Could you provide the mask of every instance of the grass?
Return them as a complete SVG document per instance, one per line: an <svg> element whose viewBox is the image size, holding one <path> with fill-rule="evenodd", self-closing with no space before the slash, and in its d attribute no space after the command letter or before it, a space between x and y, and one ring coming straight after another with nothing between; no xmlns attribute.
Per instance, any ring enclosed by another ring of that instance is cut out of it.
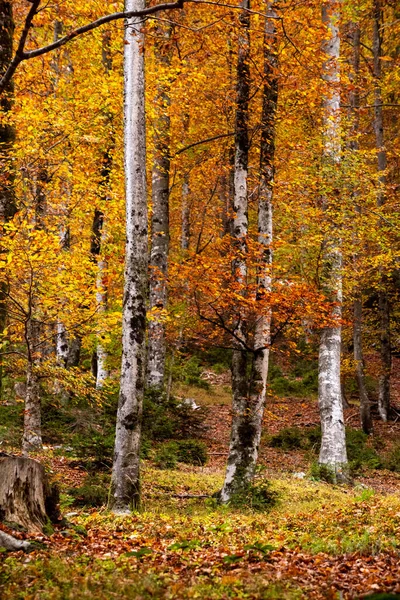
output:
<svg viewBox="0 0 400 600"><path fill-rule="evenodd" d="M374 555L380 552L398 550L400 526L400 498L394 495L383 496L366 489L335 486L311 480L298 480L288 476L271 480L271 487L278 497L278 503L264 512L255 511L248 507L238 509L228 506L218 506L212 498L179 498L178 495L211 495L221 488L224 473L207 468L187 466L179 470L157 470L145 462L143 473L143 504L141 510L131 516L123 517L110 514L104 509L85 509L70 518L72 522L62 533L58 532L49 539L49 548L28 556L12 555L5 557L0 568L0 595L3 600L71 600L76 598L106 600L113 598L170 600L184 598L206 598L210 600L222 600L238 598L260 600L279 599L295 600L308 597L306 584L289 578L278 580L262 565L268 565L270 555L299 552L312 556L320 553L333 556L356 552L362 555Z"/></svg>
<svg viewBox="0 0 400 600"><path fill-rule="evenodd" d="M181 397L194 399L197 403L203 406L217 405L231 405L232 401L232 392L230 386L220 385L213 385L209 390L178 382L175 382L172 388L172 392L175 397L179 398Z"/></svg>

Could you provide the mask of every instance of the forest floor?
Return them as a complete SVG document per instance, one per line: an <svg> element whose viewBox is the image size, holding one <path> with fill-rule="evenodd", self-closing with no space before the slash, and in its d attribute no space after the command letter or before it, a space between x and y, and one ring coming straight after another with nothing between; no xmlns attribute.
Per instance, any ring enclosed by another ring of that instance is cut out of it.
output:
<svg viewBox="0 0 400 600"><path fill-rule="evenodd" d="M4 600L108 600L114 598L143 600L201 598L213 600L236 599L348 599L369 597L386 592L394 595L375 597L400 598L400 474L391 471L362 468L358 473L352 486L332 486L311 476L310 466L315 457L311 447L286 449L270 446L271 437L294 425L305 433L319 425L316 399L270 398L261 448L259 480L268 480L277 498L275 505L266 511L217 505L212 495L221 488L229 438L230 408L226 398L226 382L218 378L211 382L210 392L200 391L195 401L208 405L206 440L210 459L204 467L179 464L177 469L159 470L150 460L143 461L143 504L141 510L129 517L113 516L103 508L76 508L66 490L82 485L87 474L74 460L48 447L39 458L45 463L61 486L64 522L47 536L16 534L37 540L37 548L30 553L0 554L0 597ZM400 420L386 424L377 423L374 436L386 453L400 438ZM346 411L346 425L356 428L359 424L358 409L354 406ZM398 403L400 386L396 380L394 391ZM183 390L193 398L197 393L194 388Z"/></svg>

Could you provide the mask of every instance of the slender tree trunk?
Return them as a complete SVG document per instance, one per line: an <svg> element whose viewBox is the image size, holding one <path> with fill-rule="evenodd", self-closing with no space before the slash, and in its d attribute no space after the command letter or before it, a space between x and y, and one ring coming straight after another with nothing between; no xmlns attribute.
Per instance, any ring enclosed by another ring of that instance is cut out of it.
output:
<svg viewBox="0 0 400 600"><path fill-rule="evenodd" d="M42 345L41 341L43 326L36 318L38 299L38 287L40 283L34 271L31 275L28 314L26 315L25 330L25 338L27 349L26 387L22 449L24 454L42 449L41 414L41 405L40 388L36 370L42 359ZM46 185L49 181L47 165L43 162L39 167L36 177L34 201L35 211L34 226L37 231L45 228L46 203Z"/></svg>
<svg viewBox="0 0 400 600"><path fill-rule="evenodd" d="M160 69L164 75L157 87L157 92L155 100L154 141L155 152L152 175L152 221L149 288L150 302L150 310L163 311L167 306L167 284L169 237L169 186L170 164L170 118L169 114L170 98L170 83L168 79L168 70L171 64L172 52L169 43L171 32L171 26L160 25L156 32L157 39L155 49ZM165 325L161 314L161 319L156 312L149 323L148 332L147 386L160 389L164 386L166 355Z"/></svg>
<svg viewBox="0 0 400 600"><path fill-rule="evenodd" d="M102 211L96 208L94 212L92 227L92 234L90 251L93 262L97 262L96 297L97 311L101 314L106 310L107 294L104 284L104 273L106 266L105 261L100 257L103 227L104 221L104 215ZM104 349L101 343L101 332L97 331L97 343L95 352L92 361L93 369L93 373L96 379L96 388L101 389L108 374L106 367L107 354Z"/></svg>
<svg viewBox="0 0 400 600"><path fill-rule="evenodd" d="M233 410L232 427L227 469L220 498L222 502L228 502L234 495L251 483L254 475L258 454L266 396L270 335L271 312L259 315L257 323L251 375L249 382L247 375L247 351L238 343L233 353L232 366ZM265 248L259 281L259 299L271 288L271 278L269 268L272 261L271 247L272 237L272 206L274 142L274 130L277 96L275 33L274 20L267 17L274 16L272 1L267 6L264 53L265 80L262 113L262 125L260 163L260 191L258 221L259 241ZM250 76L249 67L249 56L250 42L248 13L244 10L241 14L241 36L239 40L239 51L237 77L237 94L235 174L234 182L233 229L232 234L241 257L235 260L233 266L235 276L239 283L245 283L247 275L246 257L248 226L247 174L249 145L248 138L248 112ZM243 322L238 327L237 336L245 341ZM249 8L249 4L242 4L243 9Z"/></svg>
<svg viewBox="0 0 400 600"><path fill-rule="evenodd" d="M185 251L189 249L191 228L190 225L190 181L189 172L184 173L181 193L182 203L181 216L182 220L181 239L181 248ZM184 141L187 137L190 120L189 114L184 114L183 121Z"/></svg>
<svg viewBox="0 0 400 600"><path fill-rule="evenodd" d="M272 259L273 221L273 194L275 139L275 122L278 98L277 59L277 44L275 22L273 17L277 17L273 0L268 6L265 30L264 51L264 80L260 153L260 178L258 216L258 240L263 248L263 253L258 282L258 296L261 301L265 293L271 291L272 283L271 273ZM256 408L255 412L259 415L259 432L257 436L257 454L261 433L262 421L265 407L270 346L271 340L271 310L262 309L258 316L255 334L255 351L253 359L253 370L250 391L250 398Z"/></svg>
<svg viewBox="0 0 400 600"><path fill-rule="evenodd" d="M26 373L26 390L24 412L24 418L22 448L25 455L32 451L36 451L42 449L41 412L41 405L40 390L36 372L37 360L37 349L39 341L39 324L33 320L33 315L35 308L35 299L33 293L30 299L30 313L28 316L26 324L26 335L27 351L28 355Z"/></svg>
<svg viewBox="0 0 400 600"><path fill-rule="evenodd" d="M190 190L189 175L185 173L184 180L182 186L182 223L181 246L182 250L189 250L190 238Z"/></svg>
<svg viewBox="0 0 400 600"><path fill-rule="evenodd" d="M367 434L373 433L373 425L369 397L365 382L364 365L362 346L362 295L360 291L356 289L356 297L354 300L354 316L353 333L354 357L356 368L356 376L360 400L360 416L362 429Z"/></svg>
<svg viewBox="0 0 400 600"><path fill-rule="evenodd" d="M10 82L4 92L0 97L0 220L2 224L12 219L16 212L16 206L14 190L14 172L12 158L12 151L15 138L15 131L13 125L9 121L9 115L11 111L13 102L13 84ZM0 75L4 74L12 58L14 26L12 6L12 2L8 0L0 0ZM7 312L7 296L8 290L6 282L1 282L0 287L0 338L2 337L6 326ZM0 400L2 396L3 368L2 357L0 355Z"/></svg>
<svg viewBox="0 0 400 600"><path fill-rule="evenodd" d="M362 291L357 284L354 290L353 319L353 339L354 357L356 372L356 379L359 391L360 407L360 418L363 431L367 434L372 433L373 429L370 401L365 380L362 340ZM349 25L349 37L352 43L353 50L352 53L352 89L349 96L351 127L349 148L352 153L358 153L359 149L358 137L359 131L359 109L360 105L359 90L360 46L360 41L361 35L359 23L351 22ZM355 209L357 214L361 214L361 207L358 201L358 191L353 188L352 194L356 203ZM354 256L355 267L357 270L358 259L357 252Z"/></svg>
<svg viewBox="0 0 400 600"><path fill-rule="evenodd" d="M56 355L58 364L63 367L67 368L69 352L69 343L67 330L61 320L58 318L56 325ZM60 227L60 247L63 252L69 250L70 244L70 235L68 223L62 223ZM51 64L54 75L53 82L53 93L56 94L57 90L58 81L62 70L60 64L60 55L57 51ZM53 41L56 42L62 36L63 30L63 25L61 21L55 19L53 30ZM56 382L56 391L61 392L59 382Z"/></svg>
<svg viewBox="0 0 400 600"><path fill-rule="evenodd" d="M93 261L97 263L96 299L97 309L99 314L104 313L107 308L108 298L105 274L107 267L107 261L103 251L104 234L104 213L96 207L94 212L92 228L91 253ZM108 354L102 342L102 333L98 330L97 335L96 350L92 359L93 370L96 381L96 388L101 389L109 376L108 366L107 368ZM110 181L110 176L112 165L112 151L114 147L114 135L112 131L108 145L103 155L103 160L101 172L100 197L103 201L107 201L109 193ZM110 49L110 29L104 31L102 42L102 62L106 76L109 75L112 69L112 59ZM106 118L112 130L112 116L108 115Z"/></svg>
<svg viewBox="0 0 400 600"><path fill-rule="evenodd" d="M124 55L124 82L125 88L124 111L125 148L126 210L126 233L125 280L123 309L121 381L117 418L115 446L110 499L110 507L114 512L125 513L140 502L139 456L144 378L146 306L146 297L148 270L146 179L145 173L146 155L145 119L144 55L143 51L144 37L142 30L143 22L137 19L130 19L126 24ZM126 0L125 7L127 11L144 9L144 0Z"/></svg>
<svg viewBox="0 0 400 600"><path fill-rule="evenodd" d="M382 0L374 0L373 7L373 67L375 85L374 92L374 121L375 141L377 153L378 182L377 203L379 209L386 203L385 189L387 181L386 173L387 163L387 158L384 140L384 130L381 83L382 69L381 65L382 47L382 33L383 19ZM380 339L381 373L379 378L378 399L378 408L381 419L387 421L390 414L390 385L391 363L390 316L390 309L385 275L381 272L380 288L378 294L378 300Z"/></svg>
<svg viewBox="0 0 400 600"><path fill-rule="evenodd" d="M319 463L329 468L336 481L345 480L347 475L347 459L340 376L341 352L341 324L333 324L322 331L319 350L319 371L318 375L319 391L319 401L322 435ZM328 0L323 7L322 19L328 30L329 38L323 42L323 49L326 55L323 71L323 78L326 83L326 92L323 100L324 120L323 160L326 180L333 179L340 165L340 110L339 73L340 41L338 25L339 17L336 0ZM334 224L330 229L324 242L323 255L323 271L322 276L323 288L328 299L334 303L331 314L333 320L340 320L342 312L342 260L339 237ZM334 199L323 197L322 202L323 210L328 211L333 208Z"/></svg>

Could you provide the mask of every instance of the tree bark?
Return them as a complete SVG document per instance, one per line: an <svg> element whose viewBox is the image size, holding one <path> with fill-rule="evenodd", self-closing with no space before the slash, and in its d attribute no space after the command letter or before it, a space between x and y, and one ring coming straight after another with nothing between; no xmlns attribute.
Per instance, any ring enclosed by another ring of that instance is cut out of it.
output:
<svg viewBox="0 0 400 600"><path fill-rule="evenodd" d="M321 336L319 350L319 370L318 375L319 401L322 435L319 463L329 468L335 480L339 481L347 479L347 459L340 376L341 352L341 325L338 323L323 329ZM340 41L338 24L339 18L336 0L328 0L323 7L322 18L330 37L323 42L323 50L326 55L322 76L326 84L326 92L323 101L324 123L323 158L325 177L328 181L333 178L340 165L340 110L339 73ZM323 266L322 280L324 292L333 305L331 318L340 322L342 314L342 258L338 233L332 225L324 242L322 262ZM325 212L333 208L333 198L323 197L321 206ZM333 188L330 196L334 195Z"/></svg>
<svg viewBox="0 0 400 600"><path fill-rule="evenodd" d="M387 179L386 175L387 159L384 138L384 131L381 84L382 70L381 66L383 13L381 0L374 0L373 7L373 72L375 85L374 90L374 122L375 142L377 153L378 185L377 198L377 205L379 209L386 203L386 187ZM381 269L380 288L378 294L378 304L379 316L381 372L379 377L378 398L378 410L382 420L387 421L390 415L390 390L391 356L390 313L390 308L386 286L386 279Z"/></svg>
<svg viewBox="0 0 400 600"><path fill-rule="evenodd" d="M0 458L0 521L5 522L11 527L15 525L21 526L29 532L41 532L49 520L55 522L59 518L58 499L58 492L57 488L49 484L43 465L32 459L20 457L9 456ZM0 538L0 546L2 541Z"/></svg>
<svg viewBox="0 0 400 600"><path fill-rule="evenodd" d="M96 207L94 213L92 226L91 253L92 259L97 264L96 299L97 309L99 314L104 313L107 307L107 290L105 278L105 273L107 266L107 262L104 256L102 256L102 244L104 237L104 213ZM97 333L97 342L95 354L95 367L96 389L101 389L109 375L107 364L107 352L102 343L102 336L100 330ZM106 199L112 160L111 155L111 149L107 149L104 154L103 159L101 190L101 195Z"/></svg>
<svg viewBox="0 0 400 600"><path fill-rule="evenodd" d="M353 335L354 357L356 368L356 378L359 392L360 402L360 415L362 430L368 435L372 433L373 427L370 402L368 392L366 387L364 369L364 364L362 348L362 297L361 293L357 291L356 297L354 301L354 314Z"/></svg>
<svg viewBox="0 0 400 600"><path fill-rule="evenodd" d="M145 112L144 59L143 47L144 41L142 20L132 18L127 21L126 26L124 54L124 83L125 87L124 108L126 203L126 234L125 279L123 309L123 323L121 377L110 501L110 508L116 513L125 513L140 503L140 486L139 457L144 377L145 334L146 314L146 298L148 270L147 219L146 181L145 167L146 163ZM144 0L126 0L125 6L126 10L140 10L144 8Z"/></svg>
<svg viewBox="0 0 400 600"><path fill-rule="evenodd" d="M15 139L14 125L10 124L8 118L12 108L14 90L13 85L10 81L0 98L0 220L2 224L7 223L16 214L16 205L14 189L14 171L12 159L12 151ZM12 57L13 49L14 19L13 19L12 2L8 0L0 0L0 75L4 74ZM1 282L0 287L0 337L2 337L6 326L7 312L7 294L8 290L6 282ZM0 399L2 394L3 367L1 355L0 358Z"/></svg>
<svg viewBox="0 0 400 600"><path fill-rule="evenodd" d="M242 10L239 17L240 26L237 71L236 102L235 153L234 191L233 208L234 213L232 234L238 257L233 262L232 267L234 276L238 283L244 285L247 277L247 266L245 257L247 252L248 218L248 208L247 185L249 141L248 130L248 111L250 87L250 68L249 64L250 48L250 19L248 10L250 6L249 0L242 0L240 4ZM251 481L254 469L253 460L254 456L253 441L255 432L253 408L249 405L247 378L247 351L238 340L233 351L231 368L232 372L232 425L229 452L224 483L220 495L221 502L227 502ZM236 338L245 342L244 324L242 317L237 325Z"/></svg>
<svg viewBox="0 0 400 600"><path fill-rule="evenodd" d="M273 0L268 6L266 17L264 48L264 82L261 127L260 162L260 180L258 210L258 240L263 249L262 259L258 279L258 299L262 300L265 293L271 292L272 286L271 268L272 264L273 216L273 196L275 141L275 124L278 98L277 59L277 33L274 19L277 15L274 9ZM271 326L272 310L263 308L258 315L255 334L252 374L250 393L251 400L259 417L257 440L257 455L266 400L267 382L271 336Z"/></svg>
<svg viewBox="0 0 400 600"><path fill-rule="evenodd" d="M102 210L96 208L94 212L92 228L91 253L93 260L97 264L96 301L98 313L101 314L106 311L108 302L107 285L105 274L107 267L107 261L104 255L104 240L105 236L104 225L105 216ZM112 152L115 144L115 138L113 128L113 119L111 115L107 114L105 118L109 125L111 130L110 138L107 142L106 150L104 151L101 172L100 197L103 202L107 202L109 195L110 181L110 177L113 160L113 156ZM92 364L94 367L94 375L96 379L96 389L102 389L109 376L109 371L107 366L108 356L107 351L102 342L102 337L101 330L97 332L96 350L92 358ZM108 29L103 33L102 42L102 62L106 76L108 76L112 70L112 58L110 50L110 30Z"/></svg>
<svg viewBox="0 0 400 600"><path fill-rule="evenodd" d="M33 357L33 346L36 341L36 335L28 334L29 337L28 360L26 372L26 389L24 413L24 418L22 447L23 453L26 454L40 450L42 446L41 413L41 402L39 385L35 369L35 361ZM30 323L27 328L32 330L32 323Z"/></svg>
<svg viewBox="0 0 400 600"><path fill-rule="evenodd" d="M190 182L189 171L183 174L183 181L181 191L182 206L181 213L182 222L181 235L181 248L185 251L189 249L191 228L190 225ZM189 128L190 119L189 114L184 114L183 119L183 136L184 140L187 139Z"/></svg>
<svg viewBox="0 0 400 600"><path fill-rule="evenodd" d="M353 317L353 348L356 373L356 379L359 392L360 406L360 418L363 431L367 434L372 433L373 429L370 400L366 386L364 368L364 362L362 340L362 291L357 284L354 290ZM351 126L349 148L350 152L355 153L359 152L358 134L359 136L359 111L360 105L359 82L360 54L360 49L361 35L359 23L350 22L348 27L349 35L353 47L351 63L352 69L352 89L349 96ZM353 187L352 192L353 197L356 204L355 209L357 214L361 215L361 208L358 198L359 194L358 190ZM356 251L353 258L355 269L357 269L358 263L358 257Z"/></svg>
<svg viewBox="0 0 400 600"><path fill-rule="evenodd" d="M222 502L228 502L232 496L250 484L253 478L258 455L266 397L270 336L271 312L258 314L250 382L247 373L247 351L238 343L233 352L232 367L233 410L231 438L226 474L220 497ZM264 49L264 71L265 81L263 99L260 162L260 188L258 214L258 240L264 248L261 267L258 279L258 299L271 289L270 267L272 260L271 248L272 236L272 192L273 188L275 135L274 129L277 100L276 57L276 33L273 19L269 18L275 16L273 2L267 3ZM248 111L250 78L249 63L250 38L249 33L249 18L247 10L242 12L241 17L242 30L239 42L239 51L237 75L237 104L235 145L236 149L235 159L233 237L242 258L235 259L233 266L235 277L239 283L245 283L247 275L246 258L248 226L247 172L248 162ZM243 322L238 325L237 336L245 341ZM249 4L242 4L243 9L249 8Z"/></svg>
<svg viewBox="0 0 400 600"><path fill-rule="evenodd" d="M16 214L16 206L14 188L14 172L11 153L15 139L15 130L13 125L9 122L8 117L11 111L13 103L14 87L10 81L0 98L0 109L1 113L0 132L0 216L3 222L11 219ZM0 75L4 74L11 60L13 51L13 42L14 26L12 4L11 0L0 0Z"/></svg>
<svg viewBox="0 0 400 600"><path fill-rule="evenodd" d="M152 220L149 287L150 309L165 310L167 306L167 284L169 237L169 187L170 165L170 118L169 114L170 98L170 82L168 78L168 70L170 66L172 57L172 50L169 43L171 35L171 25L160 25L156 31L155 53L158 57L159 69L164 75L157 87L155 102L156 113L154 123L154 147L155 151L152 174ZM147 386L162 389L165 377L166 350L165 327L164 320L155 314L149 322L148 332Z"/></svg>
<svg viewBox="0 0 400 600"><path fill-rule="evenodd" d="M25 322L25 339L27 350L26 386L22 448L24 454L40 450L42 446L41 413L41 402L39 382L37 376L37 368L42 359L41 350L42 324L37 319L38 289L39 281L36 273L32 271L30 277L30 289L28 301L28 310ZM45 185L48 181L48 173L46 164L41 164L36 177L34 228L38 230L45 228L44 218L46 213L46 194Z"/></svg>

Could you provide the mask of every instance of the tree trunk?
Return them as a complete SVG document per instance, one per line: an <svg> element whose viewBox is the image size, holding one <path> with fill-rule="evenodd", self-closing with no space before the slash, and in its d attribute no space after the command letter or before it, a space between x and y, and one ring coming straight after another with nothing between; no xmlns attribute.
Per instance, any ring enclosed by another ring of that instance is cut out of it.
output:
<svg viewBox="0 0 400 600"><path fill-rule="evenodd" d="M358 292L354 302L354 316L353 335L354 357L356 368L356 378L359 392L360 404L360 416L362 429L367 434L371 434L373 430L373 426L370 403L365 381L363 354L362 349L362 298L361 293Z"/></svg>
<svg viewBox="0 0 400 600"><path fill-rule="evenodd" d="M150 304L150 310L163 311L167 306L167 282L169 239L169 186L170 164L170 118L169 114L170 98L170 82L168 78L168 70L170 66L172 57L172 51L169 45L171 33L171 25L160 25L155 32L157 39L155 46L155 51L159 65L159 69L165 77L160 78L155 99L154 140L155 151L152 175L152 221L149 288ZM166 355L165 327L163 316L159 317L156 312L149 323L148 332L147 386L162 389L164 383Z"/></svg>
<svg viewBox="0 0 400 600"><path fill-rule="evenodd" d="M41 403L39 385L35 371L35 362L32 357L32 352L29 348L27 353L31 355L28 359L26 374L26 389L24 413L23 438L22 443L22 449L24 454L40 450L42 446L41 417ZM33 340L31 339L31 346Z"/></svg>
<svg viewBox="0 0 400 600"><path fill-rule="evenodd" d="M103 244L105 236L104 227L104 215L103 211L96 208L94 212L92 228L91 251L92 260L97 264L96 301L98 313L101 314L105 312L107 308L108 299L106 279L105 275L107 267L107 262L104 252ZM115 137L113 129L113 119L111 115L106 114L105 119L111 130L106 149L103 155L101 174L101 182L99 188L101 200L106 203L109 197L110 177L113 160L113 150L115 143ZM102 332L97 330L96 350L92 358L92 363L96 380L96 389L102 389L109 376L109 371L107 366L108 358L107 352L102 342ZM108 76L112 70L112 58L110 48L110 29L104 31L102 39L102 62L106 76Z"/></svg>
<svg viewBox="0 0 400 600"><path fill-rule="evenodd" d="M182 250L188 250L190 242L190 199L189 201L190 191L189 174L184 174L184 180L182 186L182 223L181 246Z"/></svg>
<svg viewBox="0 0 400 600"><path fill-rule="evenodd" d="M247 352L238 344L233 353L232 366L233 412L231 438L226 475L220 498L223 503L229 501L233 495L252 482L258 455L266 397L270 336L271 312L261 312L257 320L251 375L248 382L247 369ZM258 214L259 243L265 247L261 269L258 279L258 293L260 300L264 293L271 289L270 266L272 262L271 244L272 240L272 193L273 189L275 134L274 130L277 101L276 56L276 33L273 19L275 15L272 1L267 6L264 47L264 72L265 80L262 113L262 124L260 162L260 188ZM243 258L246 254L246 240L248 232L247 203L248 122L249 82L250 75L249 68L249 14L245 11L241 14L242 34L239 45L237 96L235 174L234 182L233 236ZM233 267L237 281L244 284L247 274L246 258L235 260ZM240 324L237 333L239 338L245 337ZM247 4L242 7L249 8Z"/></svg>
<svg viewBox="0 0 400 600"><path fill-rule="evenodd" d="M0 221L2 225L12 219L16 212L16 205L14 189L14 171L12 159L12 150L15 139L15 131L13 125L9 123L8 115L12 109L14 85L10 82L0 97ZM12 2L8 0L0 0L0 75L5 72L12 58L14 26L12 6ZM7 311L7 296L8 290L6 282L1 282L0 287L0 339L6 327ZM0 399L2 395L2 387L3 373L2 359L0 355Z"/></svg>
<svg viewBox="0 0 400 600"><path fill-rule="evenodd" d="M145 171L146 159L144 63L142 21L132 18L126 24L124 55L124 74L125 94L124 105L125 125L126 230L127 237L125 263L125 277L123 309L121 378L110 501L110 507L114 512L125 513L140 503L140 492L139 456L144 378L145 335L146 315L146 299L148 268L146 176ZM127 11L140 10L144 8L144 0L126 0L125 7Z"/></svg>
<svg viewBox="0 0 400 600"><path fill-rule="evenodd" d="M56 487L49 484L43 465L34 460L28 458L8 456L0 456L0 521L7 523L11 527L15 525L21 526L29 532L42 532L45 525L50 521L55 522L59 518L58 499L58 491ZM0 546L2 541L0 537Z"/></svg>
<svg viewBox="0 0 400 600"><path fill-rule="evenodd" d="M106 267L106 262L104 258L100 257L102 244L104 216L102 211L96 208L94 214L92 228L91 253L93 261L97 263L96 298L97 309L99 314L104 313L107 305L107 292L104 279L104 274ZM94 375L96 379L96 389L101 389L109 374L106 366L107 358L107 353L101 342L101 333L99 330L97 333L96 351L95 351L92 363L94 366ZM107 151L103 159L106 161Z"/></svg>
<svg viewBox="0 0 400 600"><path fill-rule="evenodd" d="M0 189L0 216L1 220L6 222L12 218L16 212L16 206L14 190L14 171L11 153L15 139L15 131L13 125L9 123L7 116L12 109L14 92L13 83L10 82L4 92L0 97L0 109L2 116L0 124L0 168L1 172ZM0 0L0 75L4 73L12 59L14 26L12 4L11 0Z"/></svg>
<svg viewBox="0 0 400 600"><path fill-rule="evenodd" d="M277 46L275 22L276 14L273 1L268 5L265 29L264 50L264 82L261 126L260 163L260 180L258 210L258 240L263 249L262 260L258 277L258 288L257 297L261 301L265 293L271 292L272 280L271 276L272 256L273 220L273 209L272 204L273 194L275 140L275 124L278 96L277 61ZM262 308L258 315L255 333L253 362L249 394L254 414L258 416L257 427L257 432L254 437L254 467L257 460L266 400L267 382L271 336L271 309Z"/></svg>
<svg viewBox="0 0 400 600"><path fill-rule="evenodd" d="M41 414L41 408L40 387L36 372L37 367L41 360L41 343L42 323L37 320L38 286L37 274L33 270L31 275L28 311L25 324L25 338L27 349L26 386L22 448L24 454L42 449ZM45 165L41 165L36 179L34 228L39 230L45 227L44 218L46 211L46 194L44 185L48 180L48 173Z"/></svg>
<svg viewBox="0 0 400 600"><path fill-rule="evenodd" d="M182 221L181 240L181 248L185 251L189 249L190 239L190 182L189 171L183 174L183 180L181 192L182 205L181 214ZM183 137L185 141L188 135L190 119L189 114L184 114L183 119L183 130L184 132Z"/></svg>
<svg viewBox="0 0 400 600"><path fill-rule="evenodd" d="M363 349L362 346L362 291L357 284L354 290L353 319L353 340L354 356L356 371L356 379L359 392L360 406L360 418L363 431L367 434L373 433L373 426L370 402L365 381ZM349 147L350 152L355 153L359 152L358 134L359 136L359 111L360 105L359 82L360 52L361 33L359 23L350 22L348 28L353 49L351 62L353 71L351 75L351 81L353 85L349 97L349 102L350 106L349 113L351 124ZM352 193L355 203L355 210L358 215L361 215L361 207L358 199L359 191L353 188ZM355 272L358 268L358 256L356 251L353 258Z"/></svg>
<svg viewBox="0 0 400 600"><path fill-rule="evenodd" d="M319 371L318 375L319 401L322 435L319 463L330 470L335 480L339 481L347 479L347 459L340 375L341 353L341 325L337 323L325 328L322 332L319 349ZM340 42L338 25L339 17L336 0L329 0L323 7L322 17L330 37L323 42L323 50L326 55L322 76L327 85L323 101L324 125L323 158L326 182L329 188L329 180L333 180L331 187L331 198L326 197L322 198L322 207L325 212L334 209L334 178L340 165L340 113L339 72ZM332 320L340 321L342 314L342 260L339 237L333 224L330 229L324 242L322 261L323 265L322 279L324 292L329 300L334 303L331 313Z"/></svg>
<svg viewBox="0 0 400 600"><path fill-rule="evenodd" d="M238 257L233 262L232 267L235 279L242 285L246 283L247 271L246 261L248 226L248 208L247 185L249 141L248 134L248 112L250 85L250 68L249 64L250 48L250 19L248 11L250 7L249 0L242 0L240 4L242 10L239 17L240 24L237 72L236 105L235 150L234 195L233 204L233 237ZM232 372L232 425L229 452L224 483L220 496L221 502L227 502L252 480L254 469L254 457L253 440L255 432L254 415L249 402L247 380L247 351L238 340L233 351L231 368ZM244 324L241 318L236 331L237 339L245 342Z"/></svg>
<svg viewBox="0 0 400 600"><path fill-rule="evenodd" d="M375 142L377 153L378 185L377 198L377 205L379 209L386 203L386 178L387 158L384 140L384 130L381 83L382 69L381 65L382 47L382 36L383 14L381 0L374 0L373 7L373 70L375 83L374 94L374 120ZM378 300L380 340L381 372L379 379L378 398L378 408L381 419L387 422L390 412L390 385L391 363L390 309L386 286L386 281L381 267L381 275L380 288L378 294Z"/></svg>

